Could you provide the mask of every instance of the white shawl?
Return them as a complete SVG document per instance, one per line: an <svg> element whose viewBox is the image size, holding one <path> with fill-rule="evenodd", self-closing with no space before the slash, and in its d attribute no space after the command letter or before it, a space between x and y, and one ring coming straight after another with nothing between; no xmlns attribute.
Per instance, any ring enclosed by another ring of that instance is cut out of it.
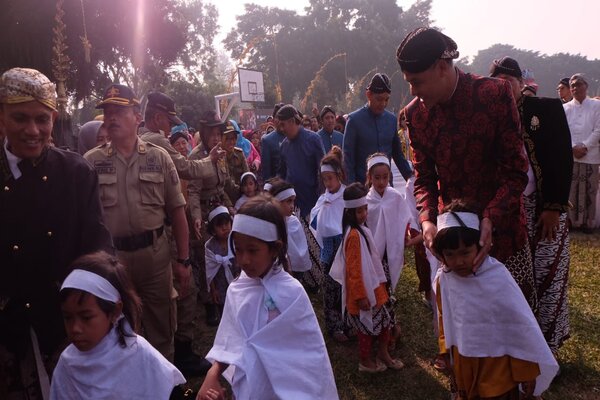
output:
<svg viewBox="0 0 600 400"><path fill-rule="evenodd" d="M250 198L248 197L244 194L241 195L241 196L236 202L234 206L235 210L238 211Z"/></svg>
<svg viewBox="0 0 600 400"><path fill-rule="evenodd" d="M382 197L372 186L367 195L368 211L367 224L373 235L378 251L382 257L387 249L387 258L389 267L392 291L395 291L404 263L404 247L406 234L408 224L418 230L417 225L410 210L406 199L397 191L388 185Z"/></svg>
<svg viewBox="0 0 600 400"><path fill-rule="evenodd" d="M451 272L446 272L440 268L436 277L440 285L444 331L446 347L456 346L459 353L466 357L500 357L505 355L539 364L540 373L536 380L535 396L538 396L548 388L558 370L558 365L549 348L534 316L521 291L504 265L492 257L487 257L474 276L463 277Z"/></svg>
<svg viewBox="0 0 600 400"><path fill-rule="evenodd" d="M95 348L85 352L79 351L72 343L62 353L53 374L50 396L51 400L61 400L92 399L96 400L111 399L168 399L174 387L185 382L183 375L141 336L126 337L126 348L120 346L116 329L112 329Z"/></svg>
<svg viewBox="0 0 600 400"><path fill-rule="evenodd" d="M229 286L223 314L213 346L206 357L210 362L217 361L230 365L223 375L230 382L235 399L244 400L285 399L338 399L337 391L332 370L322 334L309 298L299 282L279 267L275 267L263 278L250 278L244 272ZM266 303L270 297L281 314L268 323L268 311Z"/></svg>
<svg viewBox="0 0 600 400"><path fill-rule="evenodd" d="M327 191L320 196L316 204L311 211L310 216L311 226L316 217L316 239L322 249L323 245L323 238L340 235L342 234L342 219L344 208L343 197L343 193L345 189L346 185L342 185L335 194Z"/></svg>
<svg viewBox="0 0 600 400"><path fill-rule="evenodd" d="M215 238L214 237L205 243L205 264L207 284L209 288L212 281L222 267L223 268L227 282L231 283L234 278L231 269L232 261L234 257L228 245L228 254L224 256L218 254L211 250L210 245Z"/></svg>
<svg viewBox="0 0 600 400"><path fill-rule="evenodd" d="M365 225L361 226L367 240L360 234L361 267L363 282L367 295L368 300L372 307L376 306L375 289L383 283L386 283L386 279L381 262L381 258L374 243L371 231ZM329 274L335 280L342 285L342 314L346 307L347 298L346 287L346 279L345 244L351 229L347 229L342 243L338 249ZM369 331L373 331L372 310L365 311L360 309L360 320ZM368 241L371 252L367 246Z"/></svg>
<svg viewBox="0 0 600 400"><path fill-rule="evenodd" d="M290 263L291 270L297 272L309 271L312 266L309 253L306 235L303 228L302 224L296 216L292 215L285 218L288 239L287 237L288 248L287 253Z"/></svg>

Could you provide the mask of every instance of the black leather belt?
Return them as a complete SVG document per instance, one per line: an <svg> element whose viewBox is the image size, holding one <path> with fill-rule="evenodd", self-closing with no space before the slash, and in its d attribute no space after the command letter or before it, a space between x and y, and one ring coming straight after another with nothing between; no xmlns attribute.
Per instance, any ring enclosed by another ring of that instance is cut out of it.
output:
<svg viewBox="0 0 600 400"><path fill-rule="evenodd" d="M121 251L135 251L149 246L154 243L154 234L156 233L157 238L162 235L164 230L164 225L154 230L144 231L143 233L126 237L114 237L113 242L116 248Z"/></svg>

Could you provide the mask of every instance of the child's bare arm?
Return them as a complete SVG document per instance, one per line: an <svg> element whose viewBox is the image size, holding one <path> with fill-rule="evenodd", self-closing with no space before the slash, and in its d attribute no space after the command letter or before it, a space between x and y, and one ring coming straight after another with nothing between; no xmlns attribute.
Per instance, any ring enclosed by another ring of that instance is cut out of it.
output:
<svg viewBox="0 0 600 400"><path fill-rule="evenodd" d="M224 400L224 390L221 386L219 382L219 378L223 372L227 369L228 365L217 361L215 361L212 366L209 370L195 400Z"/></svg>

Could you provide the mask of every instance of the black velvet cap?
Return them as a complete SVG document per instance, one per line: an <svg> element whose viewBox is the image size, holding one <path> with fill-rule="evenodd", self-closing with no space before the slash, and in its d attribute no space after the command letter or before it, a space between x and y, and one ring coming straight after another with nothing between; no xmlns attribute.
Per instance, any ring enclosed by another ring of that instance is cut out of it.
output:
<svg viewBox="0 0 600 400"><path fill-rule="evenodd" d="M391 93L391 83L389 78L386 74L382 73L376 73L372 78L367 88L370 91L374 93Z"/></svg>
<svg viewBox="0 0 600 400"><path fill-rule="evenodd" d="M505 56L504 58L494 60L490 68L490 76L495 77L500 74L504 74L518 78L522 78L522 71L517 61L510 57Z"/></svg>
<svg viewBox="0 0 600 400"><path fill-rule="evenodd" d="M433 28L422 27L414 30L406 36L397 49L397 60L402 71L412 73L419 73L424 71L431 67L438 59L456 59L459 55L456 42L444 34Z"/></svg>
<svg viewBox="0 0 600 400"><path fill-rule="evenodd" d="M302 120L297 110L293 105L289 104L283 106L277 111L276 118L280 120L281 121L285 121L290 119L293 118L300 124Z"/></svg>

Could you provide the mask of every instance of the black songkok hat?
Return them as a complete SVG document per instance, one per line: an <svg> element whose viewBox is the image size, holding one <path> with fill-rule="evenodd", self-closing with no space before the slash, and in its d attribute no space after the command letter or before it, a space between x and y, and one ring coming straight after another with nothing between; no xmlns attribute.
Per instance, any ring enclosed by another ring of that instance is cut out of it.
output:
<svg viewBox="0 0 600 400"><path fill-rule="evenodd" d="M276 103L274 107L272 117L275 118L276 118L277 112L278 114L279 109L285 105L284 103Z"/></svg>
<svg viewBox="0 0 600 400"><path fill-rule="evenodd" d="M370 91L377 94L382 93L391 93L391 83L389 78L386 74L382 73L376 73L372 78L367 88Z"/></svg>
<svg viewBox="0 0 600 400"><path fill-rule="evenodd" d="M330 106L327 105L323 107L319 115L321 119L323 118L326 113L333 113L334 117L336 116L336 113L334 109Z"/></svg>
<svg viewBox="0 0 600 400"><path fill-rule="evenodd" d="M560 85L561 84L567 87L570 87L570 79L569 77L565 77L560 80L558 84Z"/></svg>
<svg viewBox="0 0 600 400"><path fill-rule="evenodd" d="M504 74L518 78L522 78L522 72L520 67L517 61L510 57L505 56L504 58L494 60L490 68L490 76L495 77L500 74Z"/></svg>
<svg viewBox="0 0 600 400"><path fill-rule="evenodd" d="M299 113L293 105L289 104L283 106L277 111L276 118L281 121L285 121L293 118L298 122L296 123L301 123L302 119Z"/></svg>
<svg viewBox="0 0 600 400"><path fill-rule="evenodd" d="M438 59L455 59L459 57L459 53L457 49L457 45L454 40L435 29L431 28L422 27L416 29L407 35L398 47L396 57L402 71L413 73L419 73L424 71L431 67Z"/></svg>

